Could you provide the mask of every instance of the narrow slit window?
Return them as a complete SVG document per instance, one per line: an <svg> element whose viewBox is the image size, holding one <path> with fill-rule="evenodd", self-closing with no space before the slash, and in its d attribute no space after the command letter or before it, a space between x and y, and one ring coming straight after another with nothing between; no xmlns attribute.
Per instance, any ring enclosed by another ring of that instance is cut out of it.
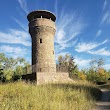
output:
<svg viewBox="0 0 110 110"><path fill-rule="evenodd" d="M40 39L40 43L42 43L42 39Z"/></svg>
<svg viewBox="0 0 110 110"><path fill-rule="evenodd" d="M53 53L54 55L54 50Z"/></svg>
<svg viewBox="0 0 110 110"><path fill-rule="evenodd" d="M41 69L40 67L40 71L41 73Z"/></svg>

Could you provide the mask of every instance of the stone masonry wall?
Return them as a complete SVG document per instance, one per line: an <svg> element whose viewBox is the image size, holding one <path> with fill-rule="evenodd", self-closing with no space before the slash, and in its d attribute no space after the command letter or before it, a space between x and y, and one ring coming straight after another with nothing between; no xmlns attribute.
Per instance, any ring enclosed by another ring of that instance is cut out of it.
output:
<svg viewBox="0 0 110 110"><path fill-rule="evenodd" d="M30 74L22 75L22 79L26 81L30 81L35 82L39 85L42 84L50 83L63 82L68 82L69 81L70 83L71 79L69 78L69 74L65 72L61 72L53 74L54 73L40 72L36 73L38 74L34 73Z"/></svg>
<svg viewBox="0 0 110 110"><path fill-rule="evenodd" d="M70 74L62 72L60 73L55 73L57 74L49 73L37 73L36 78L37 76L36 80L37 78L37 84L41 84L50 83L60 82L69 81L70 80L69 75Z"/></svg>
<svg viewBox="0 0 110 110"><path fill-rule="evenodd" d="M33 72L32 70L32 74L22 75L22 78L28 80L34 80L38 83L36 84L41 84L53 82L57 82L67 80L65 81L69 80L69 77L68 72L59 72L61 73L56 72L55 51L54 53L54 37L56 29L55 23L56 17L50 12L43 10L39 11L34 11L30 13L27 17L29 21L29 32L31 36L32 40L32 64L34 68L35 71Z"/></svg>
<svg viewBox="0 0 110 110"><path fill-rule="evenodd" d="M32 22L29 23L29 31L31 35L32 39L32 65L39 64L39 69L40 67L42 71L43 69L43 68L47 67L54 68L54 72L56 72L55 56L54 47L54 40L55 28L55 24L52 20L43 18L37 18L37 19L32 21Z"/></svg>

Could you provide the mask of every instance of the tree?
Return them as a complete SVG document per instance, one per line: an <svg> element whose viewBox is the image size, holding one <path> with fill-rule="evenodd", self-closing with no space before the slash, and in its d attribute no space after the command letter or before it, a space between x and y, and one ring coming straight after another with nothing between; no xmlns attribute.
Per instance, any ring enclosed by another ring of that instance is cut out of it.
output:
<svg viewBox="0 0 110 110"><path fill-rule="evenodd" d="M23 68L24 70L23 66L18 65L15 70L12 77L13 81L15 81L19 79L21 79L21 77L23 73Z"/></svg>
<svg viewBox="0 0 110 110"><path fill-rule="evenodd" d="M103 67L103 66L105 63L104 59L102 58L97 59L93 58L95 59L91 59L90 64L91 68L97 69L98 68Z"/></svg>
<svg viewBox="0 0 110 110"><path fill-rule="evenodd" d="M4 80L4 78L8 81L12 80L12 77L17 76L21 77L21 76L23 73L23 71L22 71L24 67L25 67L30 64L27 62L26 61L24 58L17 58L15 59L11 57L6 57L4 53L0 53L0 69L3 69L2 72L0 70L0 76L1 80L0 78L1 81L3 77Z"/></svg>
<svg viewBox="0 0 110 110"><path fill-rule="evenodd" d="M63 58L61 54L58 58L59 65L62 65L64 60L63 59Z"/></svg>
<svg viewBox="0 0 110 110"><path fill-rule="evenodd" d="M64 66L69 66L70 55L67 54L63 57L61 54L58 58L58 62L61 67L61 65Z"/></svg>
<svg viewBox="0 0 110 110"><path fill-rule="evenodd" d="M91 68L95 70L97 67L97 61L94 57L94 59L91 59L90 64Z"/></svg>
<svg viewBox="0 0 110 110"><path fill-rule="evenodd" d="M74 76L78 77L78 71L79 73L77 65L75 65L74 58L71 56L67 54L64 56L64 57L60 55L58 58L59 67L60 66L64 66L68 68L69 75L72 79Z"/></svg>
<svg viewBox="0 0 110 110"><path fill-rule="evenodd" d="M87 80L94 82L106 81L108 76L107 73L103 67L103 66L105 63L104 59L100 58L98 59L92 59L90 62L91 67L89 69L86 74L87 76Z"/></svg>
<svg viewBox="0 0 110 110"><path fill-rule="evenodd" d="M98 68L102 67L105 63L104 59L100 58L97 62L98 64Z"/></svg>

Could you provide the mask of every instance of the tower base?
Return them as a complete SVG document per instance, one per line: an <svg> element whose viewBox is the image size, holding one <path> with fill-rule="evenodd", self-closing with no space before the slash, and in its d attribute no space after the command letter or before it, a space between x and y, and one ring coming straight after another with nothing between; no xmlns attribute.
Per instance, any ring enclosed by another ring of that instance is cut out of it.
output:
<svg viewBox="0 0 110 110"><path fill-rule="evenodd" d="M25 75L22 75L22 79L28 81L36 82L38 85L41 84L51 83L64 82L73 81L69 78L69 74L65 72L58 73L60 72L56 73L52 73L42 72L38 72L36 73L29 74Z"/></svg>

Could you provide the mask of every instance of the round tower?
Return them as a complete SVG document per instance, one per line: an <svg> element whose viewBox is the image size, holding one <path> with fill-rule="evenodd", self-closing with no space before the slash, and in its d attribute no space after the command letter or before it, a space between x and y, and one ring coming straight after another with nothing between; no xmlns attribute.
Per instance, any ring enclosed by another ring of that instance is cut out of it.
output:
<svg viewBox="0 0 110 110"><path fill-rule="evenodd" d="M36 65L37 71L42 72L56 72L55 54L54 49L54 40L55 30L56 32L55 27L55 22L56 18L55 15L48 11L42 10L37 10L39 11L34 11L28 14L27 18L29 22L29 32L31 36L32 40L32 65Z"/></svg>

